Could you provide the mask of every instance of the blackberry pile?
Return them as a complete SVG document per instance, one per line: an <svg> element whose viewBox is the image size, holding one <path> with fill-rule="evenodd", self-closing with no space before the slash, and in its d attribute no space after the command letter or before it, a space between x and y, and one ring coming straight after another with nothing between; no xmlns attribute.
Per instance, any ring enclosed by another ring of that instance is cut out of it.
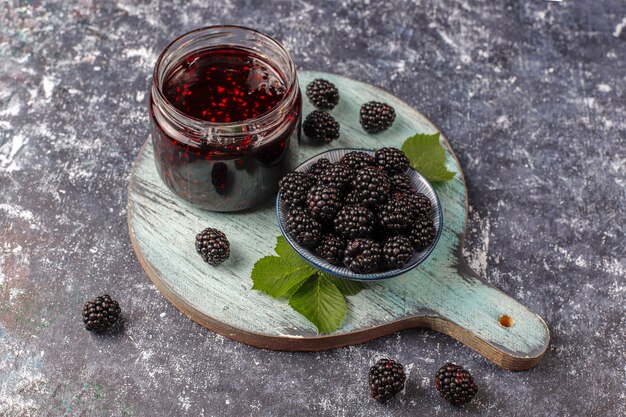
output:
<svg viewBox="0 0 626 417"><path fill-rule="evenodd" d="M433 205L426 195L416 192L406 171L410 163L401 150L393 148L382 148L373 155L362 151L349 152L334 164L323 158L314 163L308 172L290 172L281 180L279 194L281 201L288 209L285 221L285 228L288 235L300 244L307 247L331 264L346 266L354 272L364 274L400 268L409 262L414 252L424 250L432 244L436 236L436 229L429 217Z"/></svg>

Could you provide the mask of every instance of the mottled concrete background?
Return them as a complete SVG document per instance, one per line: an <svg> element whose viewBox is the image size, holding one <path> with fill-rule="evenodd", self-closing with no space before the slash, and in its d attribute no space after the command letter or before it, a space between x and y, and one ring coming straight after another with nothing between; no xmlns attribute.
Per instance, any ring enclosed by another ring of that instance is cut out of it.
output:
<svg viewBox="0 0 626 417"><path fill-rule="evenodd" d="M626 165L626 2L620 0L418 1L182 1L165 2L132 0L26 1L0 1L0 416L257 416L426 416L461 415L512 416L620 416L625 410L626 281L624 244ZM452 339L426 330L406 331L365 345L319 354L265 352L236 343L199 328L166 302L150 283L132 253L126 228L125 193L130 165L147 133L146 95L152 64L169 39L193 28L217 23L234 23L260 28L285 43L300 68L330 71L379 85L411 103L442 129L459 157L469 186L470 216L466 254L474 268L546 319L552 332L552 346L540 365L530 371L515 373L500 369ZM432 389L432 374L449 359L465 365L474 373L481 389L476 400L463 411L452 410ZM391 355L408 366L407 390L386 407L367 399L366 374L368 365L379 355ZM84 331L79 313L85 300L107 291L120 300L127 322L123 334L99 338Z"/></svg>

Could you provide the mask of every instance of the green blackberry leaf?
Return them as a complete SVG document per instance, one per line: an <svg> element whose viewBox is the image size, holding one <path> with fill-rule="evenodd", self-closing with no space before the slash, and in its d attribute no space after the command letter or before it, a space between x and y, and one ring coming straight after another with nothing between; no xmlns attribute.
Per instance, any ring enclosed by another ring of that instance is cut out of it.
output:
<svg viewBox="0 0 626 417"><path fill-rule="evenodd" d="M296 291L291 297L288 304L295 310L301 314L314 324L320 333L330 333L338 328L346 314L347 310L347 306L345 298L337 286L333 283L329 277L322 274L315 274L307 279Z"/></svg>
<svg viewBox="0 0 626 417"><path fill-rule="evenodd" d="M298 256L296 252L292 250L282 236L278 238L275 250L279 256L266 256L255 263L251 277L254 283L252 289L258 290L276 298L283 297L290 297L306 279L310 277L318 271Z"/></svg>
<svg viewBox="0 0 626 417"><path fill-rule="evenodd" d="M365 284L361 282L349 280L324 273L319 272L331 281L341 292L345 296L350 296L358 294L361 290L365 288Z"/></svg>
<svg viewBox="0 0 626 417"><path fill-rule="evenodd" d="M417 134L407 139L403 144L401 149L409 159L412 167L430 181L436 182L452 180L456 173L448 171L445 164L446 158L445 148L441 145L439 138L441 134L438 132L434 134Z"/></svg>
<svg viewBox="0 0 626 417"><path fill-rule="evenodd" d="M278 256L267 256L257 261L252 270L253 289L261 291L276 298L288 298L290 306L314 324L320 333L329 333L337 329L345 316L347 309L345 296L355 295L366 287L363 283L347 280L321 272L302 259L289 245L282 236L277 239L275 251Z"/></svg>

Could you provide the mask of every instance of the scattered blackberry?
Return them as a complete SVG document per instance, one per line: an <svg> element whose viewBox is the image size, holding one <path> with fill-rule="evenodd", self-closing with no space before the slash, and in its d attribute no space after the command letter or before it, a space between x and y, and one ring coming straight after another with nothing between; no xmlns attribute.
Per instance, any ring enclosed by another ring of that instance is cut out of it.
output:
<svg viewBox="0 0 626 417"><path fill-rule="evenodd" d="M372 234L374 226L374 215L371 211L364 207L359 205L349 205L342 208L334 219L334 224L335 230L339 235L345 239L363 238L368 237Z"/></svg>
<svg viewBox="0 0 626 417"><path fill-rule="evenodd" d="M282 202L290 206L295 206L304 204L309 190L314 184L314 179L306 174L294 171L286 174L279 183L279 195Z"/></svg>
<svg viewBox="0 0 626 417"><path fill-rule="evenodd" d="M309 191L308 196L308 207L313 217L318 220L323 221L329 221L334 218L341 207L340 195L337 188L330 186L321 184L313 186Z"/></svg>
<svg viewBox="0 0 626 417"><path fill-rule="evenodd" d="M331 141L339 138L340 132L339 133L340 126L338 122L333 117L333 116L325 112L319 110L315 110L306 117L303 123L303 130L307 137L313 140L314 142L326 144L331 142Z"/></svg>
<svg viewBox="0 0 626 417"><path fill-rule="evenodd" d="M339 98L339 94L335 85L328 81L323 79L316 79L307 85L306 94L309 99L314 105L316 107L323 110L329 110L334 108L338 104Z"/></svg>
<svg viewBox="0 0 626 417"><path fill-rule="evenodd" d="M374 157L367 153L360 151L353 151L346 154L341 158L340 162L346 165L355 171L357 171L368 166L374 166L376 161Z"/></svg>
<svg viewBox="0 0 626 417"><path fill-rule="evenodd" d="M114 300L108 295L105 294L85 303L82 314L85 327L87 331L103 332L110 328L117 323L121 312L118 302Z"/></svg>
<svg viewBox="0 0 626 417"><path fill-rule="evenodd" d="M195 246L198 253L200 254L204 261L212 265L216 265L221 263L228 259L230 254L230 244L225 234L219 230L209 227L196 235Z"/></svg>
<svg viewBox="0 0 626 417"><path fill-rule="evenodd" d="M344 265L356 273L370 273L377 270L381 260L381 245L370 239L358 238L348 242L344 255Z"/></svg>
<svg viewBox="0 0 626 417"><path fill-rule="evenodd" d="M399 392L403 391L406 377L402 364L390 359L379 359L376 364L370 367L369 374L369 384L371 397L382 403L386 403Z"/></svg>
<svg viewBox="0 0 626 417"><path fill-rule="evenodd" d="M343 259L345 245L345 241L339 237L331 234L326 234L322 239L315 249L315 251L320 257L324 259L328 262L332 264L340 264Z"/></svg>
<svg viewBox="0 0 626 417"><path fill-rule="evenodd" d="M404 200L400 200L390 199L387 203L381 206L377 214L378 220L378 224L383 232L388 236L402 233L410 228L413 222L412 206Z"/></svg>
<svg viewBox="0 0 626 417"><path fill-rule="evenodd" d="M395 110L387 104L374 101L370 101L362 105L360 109L360 122L365 131L369 133L378 133L388 129L393 124L395 117Z"/></svg>
<svg viewBox="0 0 626 417"><path fill-rule="evenodd" d="M318 221L312 218L310 213L306 209L299 207L294 207L287 213L285 225L288 234L294 238L299 243L308 247L313 247L321 240L322 234L322 226Z"/></svg>
<svg viewBox="0 0 626 417"><path fill-rule="evenodd" d="M404 236L392 236L383 244L383 264L389 268L401 268L412 258L413 252L413 246L410 240Z"/></svg>
<svg viewBox="0 0 626 417"><path fill-rule="evenodd" d="M391 183L387 174L383 171L374 167L369 167L369 166L359 170L352 181L352 185L356 195L357 200L366 207L371 208L375 208L384 203L390 191Z"/></svg>
<svg viewBox="0 0 626 417"><path fill-rule="evenodd" d="M382 168L391 175L399 173L404 173L407 169L409 167L410 161L402 151L396 148L388 148L382 148L376 151L375 155L377 167L378 166Z"/></svg>
<svg viewBox="0 0 626 417"><path fill-rule="evenodd" d="M426 217L421 216L416 219L413 226L408 235L408 237L411 241L415 248L415 249L420 250L424 249L430 246L433 242L435 238L436 234L436 229L433 223L430 219Z"/></svg>
<svg viewBox="0 0 626 417"><path fill-rule="evenodd" d="M407 174L403 173L399 173L394 175L390 177L391 181L391 191L393 192L410 193L414 193L414 189L412 184L411 179Z"/></svg>
<svg viewBox="0 0 626 417"><path fill-rule="evenodd" d="M307 174L317 180L324 170L328 168L331 164L331 162L326 158L320 158L314 163L312 165L309 170Z"/></svg>
<svg viewBox="0 0 626 417"><path fill-rule="evenodd" d="M335 187L342 193L346 191L354 176L355 172L345 165L340 163L332 164L321 173L318 178L318 183Z"/></svg>
<svg viewBox="0 0 626 417"><path fill-rule="evenodd" d="M461 366L452 363L448 363L439 369L435 376L435 386L441 397L450 402L455 406L459 406L470 402L477 393L478 389L470 373Z"/></svg>

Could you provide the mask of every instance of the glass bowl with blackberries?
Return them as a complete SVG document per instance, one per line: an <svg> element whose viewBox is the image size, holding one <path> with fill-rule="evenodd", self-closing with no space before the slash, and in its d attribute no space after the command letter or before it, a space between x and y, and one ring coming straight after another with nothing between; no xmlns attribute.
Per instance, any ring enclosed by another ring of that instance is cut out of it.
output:
<svg viewBox="0 0 626 417"><path fill-rule="evenodd" d="M276 205L276 212L280 229L286 240L297 253L315 267L327 273L349 279L367 281L389 278L408 272L428 258L441 235L443 220L440 202L433 186L421 175L410 167L410 162L400 149L386 147L376 150L342 148L326 151L304 162L281 179Z"/></svg>

